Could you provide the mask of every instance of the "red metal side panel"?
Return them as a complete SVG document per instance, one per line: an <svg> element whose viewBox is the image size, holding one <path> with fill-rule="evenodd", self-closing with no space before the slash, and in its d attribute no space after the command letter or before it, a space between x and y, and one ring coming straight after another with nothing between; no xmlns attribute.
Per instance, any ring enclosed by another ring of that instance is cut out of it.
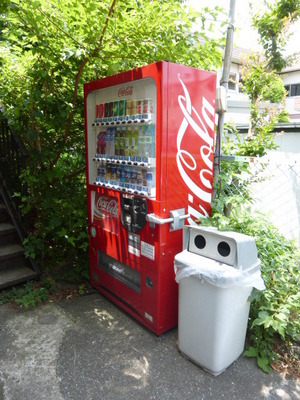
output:
<svg viewBox="0 0 300 400"><path fill-rule="evenodd" d="M215 114L216 74L175 64L169 63L168 86L168 100L167 104L168 112L168 141L167 148L162 148L162 152L167 155L167 172L165 178L167 183L166 198L168 209L184 206L192 216L189 221L190 224L201 215L207 215L211 210L213 170Z"/></svg>

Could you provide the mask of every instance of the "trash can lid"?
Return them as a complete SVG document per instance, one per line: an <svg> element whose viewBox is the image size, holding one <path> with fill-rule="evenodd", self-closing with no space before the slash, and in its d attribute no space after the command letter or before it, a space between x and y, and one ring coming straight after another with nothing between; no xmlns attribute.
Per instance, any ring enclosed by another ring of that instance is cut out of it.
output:
<svg viewBox="0 0 300 400"><path fill-rule="evenodd" d="M185 235L188 235L187 242L187 248L189 252L226 264L237 269L242 269L244 270L251 269L253 265L257 264L257 249L253 237L236 232L226 231L220 231L213 227L187 226Z"/></svg>

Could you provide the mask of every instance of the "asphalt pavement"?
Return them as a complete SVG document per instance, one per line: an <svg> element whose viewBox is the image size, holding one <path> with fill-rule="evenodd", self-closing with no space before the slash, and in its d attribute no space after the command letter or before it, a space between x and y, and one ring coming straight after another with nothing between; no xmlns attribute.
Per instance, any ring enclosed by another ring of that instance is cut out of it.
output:
<svg viewBox="0 0 300 400"><path fill-rule="evenodd" d="M0 400L7 400L139 400L172 400L207 399L246 400L267 399L300 400L300 383L295 379L287 378L274 372L266 374L258 368L254 359L241 357L216 378L186 358L179 352L177 344L177 328L158 338L104 297L96 292L88 295L44 304L32 309L20 309L11 305L0 305Z"/></svg>

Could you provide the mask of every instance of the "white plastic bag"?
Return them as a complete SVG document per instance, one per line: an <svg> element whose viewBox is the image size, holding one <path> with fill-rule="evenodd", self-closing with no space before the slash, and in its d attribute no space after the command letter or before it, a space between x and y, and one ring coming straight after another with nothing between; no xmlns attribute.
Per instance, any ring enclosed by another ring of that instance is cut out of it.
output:
<svg viewBox="0 0 300 400"><path fill-rule="evenodd" d="M254 287L260 290L264 290L265 286L260 271L260 262L257 258L257 263L246 270L241 269L237 269L229 265L192 253L186 250L183 251L175 256L174 267L176 276L175 279L178 284L182 279L193 276L199 279L203 279L214 286L225 288L236 286L243 287Z"/></svg>

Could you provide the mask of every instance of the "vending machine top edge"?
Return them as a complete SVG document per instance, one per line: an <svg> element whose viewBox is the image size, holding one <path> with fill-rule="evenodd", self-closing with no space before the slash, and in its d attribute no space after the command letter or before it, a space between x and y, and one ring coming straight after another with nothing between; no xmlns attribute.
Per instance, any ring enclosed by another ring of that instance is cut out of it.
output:
<svg viewBox="0 0 300 400"><path fill-rule="evenodd" d="M175 255L182 250L182 228L185 223L193 225L198 218L209 214L212 195L216 74L177 64L163 61L84 84L86 157L87 195L90 241L90 275L92 285L158 335L177 324L177 288L174 278L173 264Z"/></svg>

